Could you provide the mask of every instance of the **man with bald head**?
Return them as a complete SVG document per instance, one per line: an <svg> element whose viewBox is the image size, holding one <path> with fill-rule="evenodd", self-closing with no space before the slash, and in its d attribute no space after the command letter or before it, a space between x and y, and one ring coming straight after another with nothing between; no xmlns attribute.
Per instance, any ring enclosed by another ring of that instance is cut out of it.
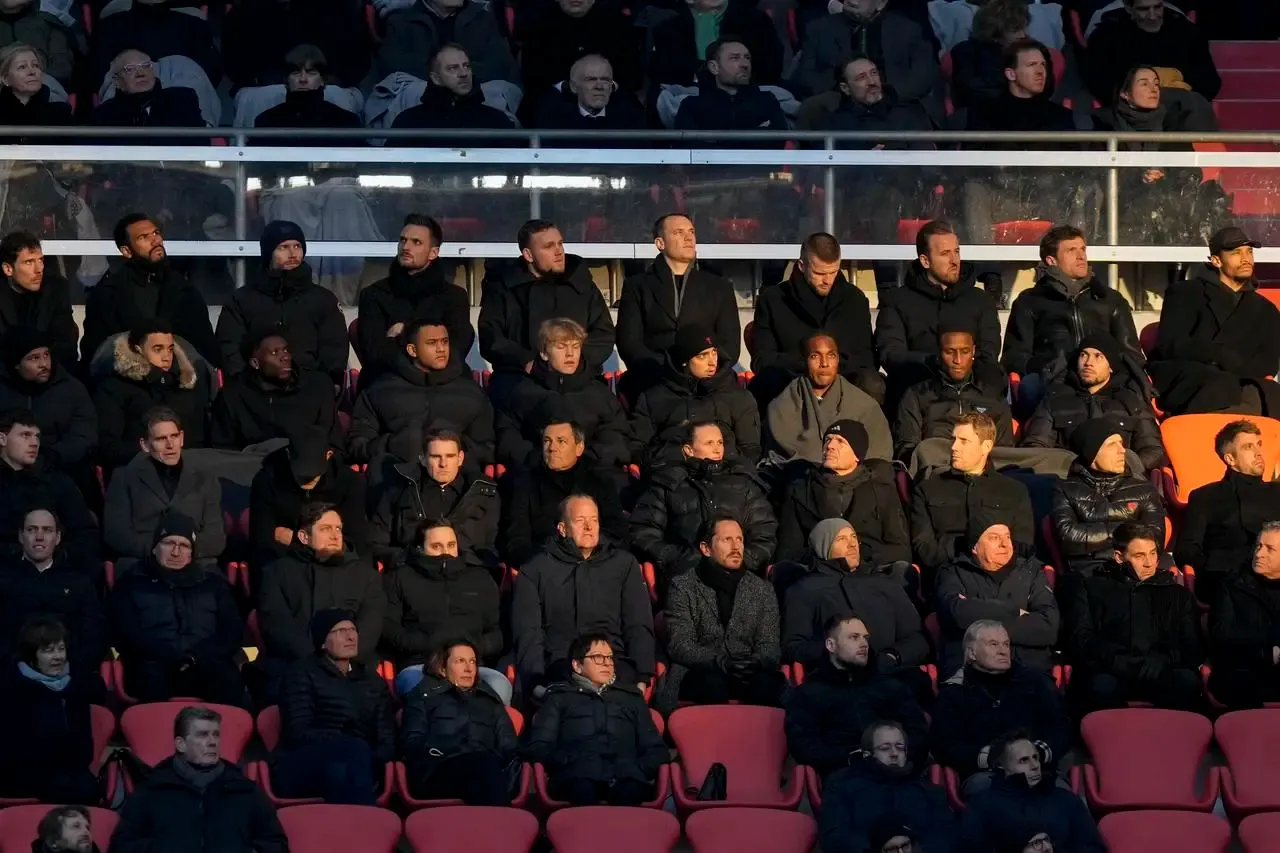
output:
<svg viewBox="0 0 1280 853"><path fill-rule="evenodd" d="M93 123L102 126L190 127L202 127L206 125L194 90L183 87L164 88L157 78L157 64L149 55L139 50L129 49L116 55L110 65L110 73L116 85L116 93L97 107L92 116Z"/></svg>
<svg viewBox="0 0 1280 853"><path fill-rule="evenodd" d="M459 44L445 44L432 56L427 86L422 95L420 105L402 111L395 119L392 129L487 129L510 130L515 126L511 118L500 110L487 105L467 52ZM474 137L458 139L456 146L447 140L433 139L428 143L434 147L475 147L483 140ZM419 141L408 139L390 140L394 145L419 145ZM503 144L496 140L488 144Z"/></svg>
<svg viewBox="0 0 1280 853"><path fill-rule="evenodd" d="M609 60L598 54L590 54L575 61L558 91L551 90L540 99L535 122L536 127L543 129L582 130L643 130L646 125L644 112L636 97L616 82L615 72ZM585 136L579 139L558 139L552 144L565 147L629 147L625 140L611 140Z"/></svg>

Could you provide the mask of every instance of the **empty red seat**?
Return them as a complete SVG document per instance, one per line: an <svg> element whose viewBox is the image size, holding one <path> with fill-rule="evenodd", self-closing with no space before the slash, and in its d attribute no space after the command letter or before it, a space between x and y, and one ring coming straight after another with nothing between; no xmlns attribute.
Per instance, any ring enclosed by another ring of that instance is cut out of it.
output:
<svg viewBox="0 0 1280 853"><path fill-rule="evenodd" d="M1135 811L1109 814L1099 822L1099 830L1110 853L1225 853L1231 839L1231 827L1226 821L1212 815L1185 811Z"/></svg>
<svg viewBox="0 0 1280 853"><path fill-rule="evenodd" d="M1052 227L1053 223L1046 220L1014 220L995 223L993 243L1004 245L1037 245L1048 230Z"/></svg>
<svg viewBox="0 0 1280 853"><path fill-rule="evenodd" d="M760 219L748 217L731 217L714 220L715 232L718 242L731 243L747 243L758 242L762 225Z"/></svg>
<svg viewBox="0 0 1280 853"><path fill-rule="evenodd" d="M1220 71L1222 87L1217 97L1227 100L1244 99L1267 99L1280 87L1280 67L1271 69L1224 69Z"/></svg>
<svg viewBox="0 0 1280 853"><path fill-rule="evenodd" d="M817 826L813 818L802 813L769 809L750 809L728 808L698 812L690 816L686 824L686 831L695 853L741 853L759 848L762 839L768 839L769 853L808 853L817 841Z"/></svg>
<svg viewBox="0 0 1280 853"><path fill-rule="evenodd" d="M914 245L918 232L931 220L925 219L900 219L897 228L897 244Z"/></svg>
<svg viewBox="0 0 1280 853"><path fill-rule="evenodd" d="M394 853L402 832L402 820L392 812L378 807L347 805L302 805L279 810L278 815L289 842L291 853Z"/></svg>
<svg viewBox="0 0 1280 853"><path fill-rule="evenodd" d="M1213 733L1211 722L1203 716L1192 713L1159 709L1130 708L1094 712L1086 716L1081 723L1081 734L1093 763L1083 767L1086 796L1096 812L1107 812L1128 809L1176 809L1194 811L1210 811L1217 799L1219 788L1219 768L1209 768L1204 794L1197 793L1196 786L1200 766L1206 757Z"/></svg>
<svg viewBox="0 0 1280 853"><path fill-rule="evenodd" d="M47 804L13 806L0 811L0 853L31 853L39 822L55 806ZM111 836L118 822L118 816L114 811L95 807L88 807L92 837L100 851L108 851Z"/></svg>
<svg viewBox="0 0 1280 853"><path fill-rule="evenodd" d="M404 803L413 809L460 806L464 805L461 799L418 799L412 796L408 785L407 768L403 762L398 761L394 763L396 787ZM532 778L531 767L527 764L522 764L519 789L511 804L517 808L523 807L528 798ZM523 715L516 708L506 707L517 737L522 733L524 725Z"/></svg>
<svg viewBox="0 0 1280 853"><path fill-rule="evenodd" d="M1269 131L1280 130L1280 101L1270 100L1215 100L1212 105L1222 131Z"/></svg>
<svg viewBox="0 0 1280 853"><path fill-rule="evenodd" d="M1277 853L1280 849L1280 812L1266 812L1249 816L1239 823L1238 832L1241 844L1245 853Z"/></svg>
<svg viewBox="0 0 1280 853"><path fill-rule="evenodd" d="M612 853L670 853L680 837L680 823L674 815L654 809L608 806L588 806L558 810L547 819L547 833L556 853L599 853L602 849Z"/></svg>
<svg viewBox="0 0 1280 853"><path fill-rule="evenodd" d="M737 806L744 807L796 809L804 792L805 771L802 766L794 766L784 772L788 751L784 729L784 713L781 709L741 705L714 705L682 708L674 712L668 720L668 728L678 751L678 758L671 768L671 783L677 806L686 811ZM696 794L713 762L724 764L727 772L727 798L722 801L697 801Z"/></svg>
<svg viewBox="0 0 1280 853"><path fill-rule="evenodd" d="M1150 323L1143 327L1139 335L1139 343L1144 355L1149 358L1156 344L1159 330L1159 321Z"/></svg>
<svg viewBox="0 0 1280 853"><path fill-rule="evenodd" d="M271 786L269 762L265 761L251 762L246 772L248 776L258 782L263 788L268 797L278 808L307 805L320 805L323 801L319 798L284 798L276 795ZM274 751L279 744L281 729L281 719L278 706L273 705L264 709L257 715L256 722L257 731L268 751ZM395 788L395 762L389 762L385 765L382 789L377 801L379 807L387 805Z"/></svg>
<svg viewBox="0 0 1280 853"><path fill-rule="evenodd" d="M1280 42L1272 41L1211 41L1210 51L1219 72L1229 69L1280 69Z"/></svg>
<svg viewBox="0 0 1280 853"><path fill-rule="evenodd" d="M1215 738L1223 751L1227 766L1220 770L1223 800L1234 821L1254 812L1280 810L1280 766L1276 765L1275 756L1280 753L1280 709L1257 709L1226 713L1215 722Z"/></svg>
<svg viewBox="0 0 1280 853"><path fill-rule="evenodd" d="M182 709L193 705L214 710L222 716L220 747L222 757L233 763L238 763L254 733L254 721L250 714L242 708L232 706L201 702L170 701L134 705L125 710L121 718L121 729L126 742L139 759L148 765L154 766L174 754L174 720Z"/></svg>
<svg viewBox="0 0 1280 853"><path fill-rule="evenodd" d="M538 836L539 824L535 815L521 809L477 806L448 806L413 813L405 821L405 834L414 853L528 853Z"/></svg>
<svg viewBox="0 0 1280 853"><path fill-rule="evenodd" d="M485 224L483 220L477 217L445 217L440 220L441 229L447 239L452 242L475 241L483 239L485 230Z"/></svg>

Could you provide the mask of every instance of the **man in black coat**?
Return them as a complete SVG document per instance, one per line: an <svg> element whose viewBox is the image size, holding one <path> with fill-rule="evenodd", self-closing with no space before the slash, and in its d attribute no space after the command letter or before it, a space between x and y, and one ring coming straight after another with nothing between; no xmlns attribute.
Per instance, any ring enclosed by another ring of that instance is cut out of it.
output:
<svg viewBox="0 0 1280 853"><path fill-rule="evenodd" d="M606 139L592 132L597 130L616 131L643 131L648 127L643 107L630 91L619 91L609 61L600 55L588 54L574 62L567 78L558 89L550 89L539 101L533 124L535 128L582 131L579 137L560 137L544 140L543 147L622 148L635 146L636 141L623 138Z"/></svg>
<svg viewBox="0 0 1280 853"><path fill-rule="evenodd" d="M965 664L941 684L932 715L929 742L930 753L939 764L955 769L965 783L966 793L986 787L991 775L978 773L995 765L989 754L992 742L1008 732L1021 728L1029 730L1041 746L1045 762L1064 755L1073 744L1075 725L1067 713L1061 697L1052 681L1043 673L1014 662L1009 634L999 621L980 620L970 625L965 634Z"/></svg>
<svg viewBox="0 0 1280 853"><path fill-rule="evenodd" d="M593 499L583 495L572 495L561 504L556 534L533 559L522 566L514 582L511 619L517 669L528 693L539 685L571 678L570 646L583 630L590 628L604 632L617 657L618 682L647 687L656 670L652 610L640 566L633 556L600 536L599 512Z"/></svg>
<svg viewBox="0 0 1280 853"><path fill-rule="evenodd" d="M484 93L473 76L471 61L466 53L457 45L445 45L440 48L431 60L427 86L423 91L419 105L403 110L391 124L394 130L423 129L436 130L469 129L513 130L516 123L505 113L484 103ZM402 138L388 140L392 146L412 146L419 145L461 147L474 147L484 139L476 136L460 136L456 140L436 138L426 139Z"/></svg>
<svg viewBox="0 0 1280 853"><path fill-rule="evenodd" d="M582 57L591 54L599 55L608 61L619 91L624 94L638 92L643 81L640 66L640 33L619 5L589 0L560 0L547 8L518 38L523 48L520 52L521 80L531 107L536 107L546 98L555 97L551 87L570 78L571 67Z"/></svg>
<svg viewBox="0 0 1280 853"><path fill-rule="evenodd" d="M1127 466L1124 423L1110 418L1101 418L1080 424L1072 434L1071 448L1077 455L1066 478L1054 483L1051 515L1054 533L1067 565L1060 568L1087 575L1097 566L1113 560L1113 535L1122 523L1138 523L1164 530L1165 514L1159 496L1148 479L1132 475Z"/></svg>
<svg viewBox="0 0 1280 853"><path fill-rule="evenodd" d="M319 130L329 128L362 128L360 116L353 112L327 100L325 94L329 65L326 55L316 46L309 44L298 44L283 57L286 90L284 102L259 113L253 124L257 128L288 128L308 130ZM320 145L341 145L343 141L314 134L299 135L293 142ZM260 143L273 140L253 140ZM317 10L314 14L325 14Z"/></svg>
<svg viewBox="0 0 1280 853"><path fill-rule="evenodd" d="M699 535L704 524L720 514L727 514L740 522L746 535L744 558L746 569L761 575L772 560L778 524L754 467L739 458L726 455L721 427L716 423L701 421L688 426L680 463L662 466L653 471L631 517L630 545L639 558L654 562L662 593L673 578L692 569L700 562Z"/></svg>
<svg viewBox="0 0 1280 853"><path fill-rule="evenodd" d="M713 39L733 35L746 46L751 55L753 76L759 85L777 85L781 79L784 63L784 52L774 20L752 0L699 0L674 8L676 14L658 23L651 37L653 48L648 59L648 78L652 85L659 86L669 84L687 86L694 81L706 58L698 52L699 26L715 24Z"/></svg>
<svg viewBox="0 0 1280 853"><path fill-rule="evenodd" d="M383 766L395 756L395 716L387 685L374 666L356 658L371 656L360 649L364 640L357 628L358 617L350 610L337 608L318 610L307 623L310 642L315 651L292 664L285 675L280 697L281 741L271 761L275 787L286 797L320 797L328 804L374 805L383 777Z"/></svg>
<svg viewBox="0 0 1280 853"><path fill-rule="evenodd" d="M829 618L823 628L825 657L816 670L807 674L804 682L790 692L785 700L786 714L785 723L789 749L796 762L812 767L824 778L854 761L866 728L876 721L892 720L902 725L907 733L911 762L923 768L927 755L926 733L928 725L923 712L904 682L887 674L880 659L870 648L868 628L861 618L850 611L842 611Z"/></svg>
<svg viewBox="0 0 1280 853"><path fill-rule="evenodd" d="M63 362L58 359L48 332L25 326L18 326L8 330L3 339L4 362L0 367L0 408L30 408L40 427L42 458L46 463L76 475L89 470L98 440L97 415L87 389L72 373L75 362Z"/></svg>
<svg viewBox="0 0 1280 853"><path fill-rule="evenodd" d="M1212 603L1216 598L1216 589L1225 577L1247 564L1266 523L1280 518L1280 482L1264 480L1265 468L1261 430L1247 419L1226 424L1215 436L1214 450L1227 466L1220 482L1207 484L1192 491L1178 527L1174 555L1177 565L1191 568L1196 577L1195 592L1203 602Z"/></svg>
<svg viewBox="0 0 1280 853"><path fill-rule="evenodd" d="M225 578L193 562L193 546L197 535L194 521L176 513L164 516L156 530L152 553L135 568L123 574L112 589L108 602L112 636L122 662L128 691L141 702L167 701L174 696L193 696L215 703L244 706L247 698L236 660L245 626Z"/></svg>
<svg viewBox="0 0 1280 853"><path fill-rule="evenodd" d="M374 472L369 497L372 557L388 566L399 563L420 540L424 525L447 518L458 532L464 544L491 566L497 566L496 541L499 527L500 505L496 484L469 467L460 435L446 430L434 430L423 436L420 455L413 461L401 462L392 456L381 457L380 467Z"/></svg>
<svg viewBox="0 0 1280 853"><path fill-rule="evenodd" d="M353 410L347 448L353 461L370 462L387 453L407 461L417 455L423 433L430 429L450 429L460 433L470 464L478 470L493 462L495 445L493 408L480 387L473 380L460 353L454 351L447 324L440 318L412 319L403 334L404 348L396 361L377 380L360 393Z"/></svg>
<svg viewBox="0 0 1280 853"><path fill-rule="evenodd" d="M69 476L57 468L46 464L40 457L41 433L34 414L27 410L14 409L0 412L0 529L0 550L12 557L21 553L19 536L25 516L33 508L44 506L54 511L60 520L67 555L78 562L92 560L100 556L98 523L91 514L83 496Z"/></svg>
<svg viewBox="0 0 1280 853"><path fill-rule="evenodd" d="M388 275L360 291L358 305L359 322L353 344L361 364L361 388L398 362L404 350L400 337L408 324L415 320L430 317L442 320L448 331L451 352L456 353L459 361L465 363L474 343L475 333L470 320L470 306L467 291L444 279L438 259L444 233L436 220L424 214L410 213L405 218L399 237L398 253L391 265Z"/></svg>
<svg viewBox="0 0 1280 853"><path fill-rule="evenodd" d="M697 77L698 94L684 97L675 116L674 129L694 131L733 131L760 130L787 131L788 124L777 97L752 83L752 58L749 48L736 37L721 37L707 46L705 67ZM782 147L780 140L776 143L745 142L736 144L747 147Z"/></svg>
<svg viewBox="0 0 1280 853"><path fill-rule="evenodd" d="M976 337L972 330L943 327L940 331L933 377L922 381L907 389L899 404L897 413L895 457L905 462L910 460L916 449L923 441L937 439L949 442L956 417L970 411L987 414L997 424L996 445L1010 447L1014 444L1012 413L1004 399L1004 383L990 384L976 371Z"/></svg>
<svg viewBox="0 0 1280 853"><path fill-rule="evenodd" d="M502 514L500 529L501 554L509 566L522 566L531 558L548 538L554 536L560 519L560 506L571 494L589 495L597 504L602 532L615 542L627 541L628 523L621 505L617 479L612 472L602 471L585 453L585 434L573 421L557 419L546 424L541 431L541 456L538 463L519 467L499 480Z"/></svg>
<svg viewBox="0 0 1280 853"><path fill-rule="evenodd" d="M762 290L757 297L754 318L752 368L756 375L751 388L763 405L767 405L790 381L806 372L806 342L813 333L821 330L832 336L838 344L842 375L882 405L885 398L885 383L877 369L872 334L869 300L841 273L840 242L831 234L817 233L806 238L795 270L789 280Z"/></svg>
<svg viewBox="0 0 1280 853"><path fill-rule="evenodd" d="M1264 524L1258 536L1251 561L1244 560L1216 586L1209 622L1209 658L1213 669L1209 679L1208 688L1213 697L1231 709L1257 708L1265 702L1280 701L1280 590L1280 523L1272 520Z"/></svg>
<svg viewBox="0 0 1280 853"><path fill-rule="evenodd" d="M211 708L186 706L175 717L173 729L176 753L156 767L127 800L111 842L111 850L127 853L190 850L253 850L257 853L287 853L290 844L273 807L259 783L247 778L236 764L220 759L221 716Z"/></svg>
<svg viewBox="0 0 1280 853"><path fill-rule="evenodd" d="M1149 701L1157 707L1193 711L1200 710L1203 698L1199 667L1206 655L1196 600L1161 558L1164 531L1155 526L1125 523L1114 532L1114 560L1095 568L1091 576L1063 587L1072 597L1064 608L1067 615L1064 637L1074 669L1070 687L1082 713L1109 708L1124 708L1130 700Z"/></svg>
<svg viewBox="0 0 1280 853"><path fill-rule="evenodd" d="M210 423L210 444L214 447L238 450L282 436L296 435L311 427L326 432L333 447L343 447L345 439L338 421L333 381L325 375L295 364L291 344L283 334L272 328L248 336L243 340L249 356L244 370L228 378L213 402Z"/></svg>
<svg viewBox="0 0 1280 853"><path fill-rule="evenodd" d="M1024 447L1069 448L1072 433L1084 422L1100 417L1112 417L1124 423L1126 445L1135 453L1147 471L1159 468L1166 458L1160 430L1151 407L1141 389L1146 384L1140 372L1135 382L1134 372L1119 345L1109 333L1094 333L1083 338L1077 354L1069 360L1065 373L1049 385L1042 401L1029 420L1023 423L1019 444Z"/></svg>
<svg viewBox="0 0 1280 853"><path fill-rule="evenodd" d="M145 214L133 213L125 216L116 223L113 236L125 263L110 271L89 292L86 298L84 328L80 351L82 363L88 364L104 341L117 333L130 331L146 318L159 318L170 323L175 333L193 345L205 360L217 366L220 353L209 318L208 307L198 290L170 266L159 226Z"/></svg>
<svg viewBox="0 0 1280 853"><path fill-rule="evenodd" d="M343 314L332 291L314 284L312 269L305 261L306 239L301 227L291 221L277 220L267 224L260 239L261 266L250 269L250 282L235 292L220 313L216 333L221 353L220 365L227 376L233 376L245 370L247 360L243 354L255 336L267 330L274 330L288 341L300 368L317 371L328 376L334 385L342 384L347 367L349 347Z"/></svg>
<svg viewBox="0 0 1280 853"><path fill-rule="evenodd" d="M1149 367L1161 408L1173 414L1228 411L1275 416L1280 413L1280 392L1267 378L1275 374L1280 358L1280 314L1274 305L1255 291L1253 250L1262 244L1252 240L1240 228L1230 227L1218 231L1210 238L1210 263L1196 268L1189 279L1171 288L1162 308L1158 336Z"/></svg>
<svg viewBox="0 0 1280 853"><path fill-rule="evenodd" d="M629 277L624 282L618 306L617 351L628 367L619 383L619 391L629 400L636 401L643 391L658 381L667 365L666 354L675 343L678 330L694 326L707 333L730 368L738 361L741 345L741 333L737 303L733 286L727 279L700 266L696 257L696 233L693 221L684 214L670 213L657 218L653 228L654 243L660 254L643 272Z"/></svg>
<svg viewBox="0 0 1280 853"><path fill-rule="evenodd" d="M45 259L39 239L29 232L15 231L0 239L0 268L9 286L0 289L0 336L7 336L14 329L34 330L45 334L54 356L66 369L74 368L78 361L79 330L72 315L68 281L51 270L46 270Z"/></svg>
<svg viewBox="0 0 1280 853"><path fill-rule="evenodd" d="M816 524L827 518L844 518L852 524L868 551L869 560L878 565L911 560L911 543L906 520L889 465L881 460L867 460L869 438L866 429L855 420L839 420L828 427L823 436L823 463L819 466L807 463L781 487L776 503L778 514L778 543L775 555L776 560L798 560L804 557L809 534Z"/></svg>
<svg viewBox="0 0 1280 853"><path fill-rule="evenodd" d="M202 113L197 95L194 89L183 86L164 87L157 78L156 64L149 52L128 48L111 59L111 73L117 87L114 95L96 106L91 115L90 123L98 126L147 127L206 127L207 123ZM139 8L148 8L140 3Z"/></svg>

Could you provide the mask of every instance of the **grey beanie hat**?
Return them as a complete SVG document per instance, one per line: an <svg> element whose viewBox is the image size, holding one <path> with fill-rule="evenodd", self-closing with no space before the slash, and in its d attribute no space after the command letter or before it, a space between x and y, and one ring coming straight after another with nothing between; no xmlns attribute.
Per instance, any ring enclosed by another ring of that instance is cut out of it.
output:
<svg viewBox="0 0 1280 853"><path fill-rule="evenodd" d="M853 529L852 523L842 518L829 518L817 523L809 534L808 541L813 552L819 559L829 559L832 546L834 541L841 531L846 528Z"/></svg>

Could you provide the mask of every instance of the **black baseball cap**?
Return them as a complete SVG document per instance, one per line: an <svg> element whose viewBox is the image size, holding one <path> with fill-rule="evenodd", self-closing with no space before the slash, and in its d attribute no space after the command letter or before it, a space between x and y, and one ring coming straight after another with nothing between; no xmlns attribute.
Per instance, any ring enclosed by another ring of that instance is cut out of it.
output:
<svg viewBox="0 0 1280 853"><path fill-rule="evenodd" d="M1219 255L1224 252L1236 249L1246 245L1256 249L1262 248L1262 244L1250 238L1243 229L1235 226L1229 226L1218 230L1211 237L1209 241L1209 250L1211 255Z"/></svg>

